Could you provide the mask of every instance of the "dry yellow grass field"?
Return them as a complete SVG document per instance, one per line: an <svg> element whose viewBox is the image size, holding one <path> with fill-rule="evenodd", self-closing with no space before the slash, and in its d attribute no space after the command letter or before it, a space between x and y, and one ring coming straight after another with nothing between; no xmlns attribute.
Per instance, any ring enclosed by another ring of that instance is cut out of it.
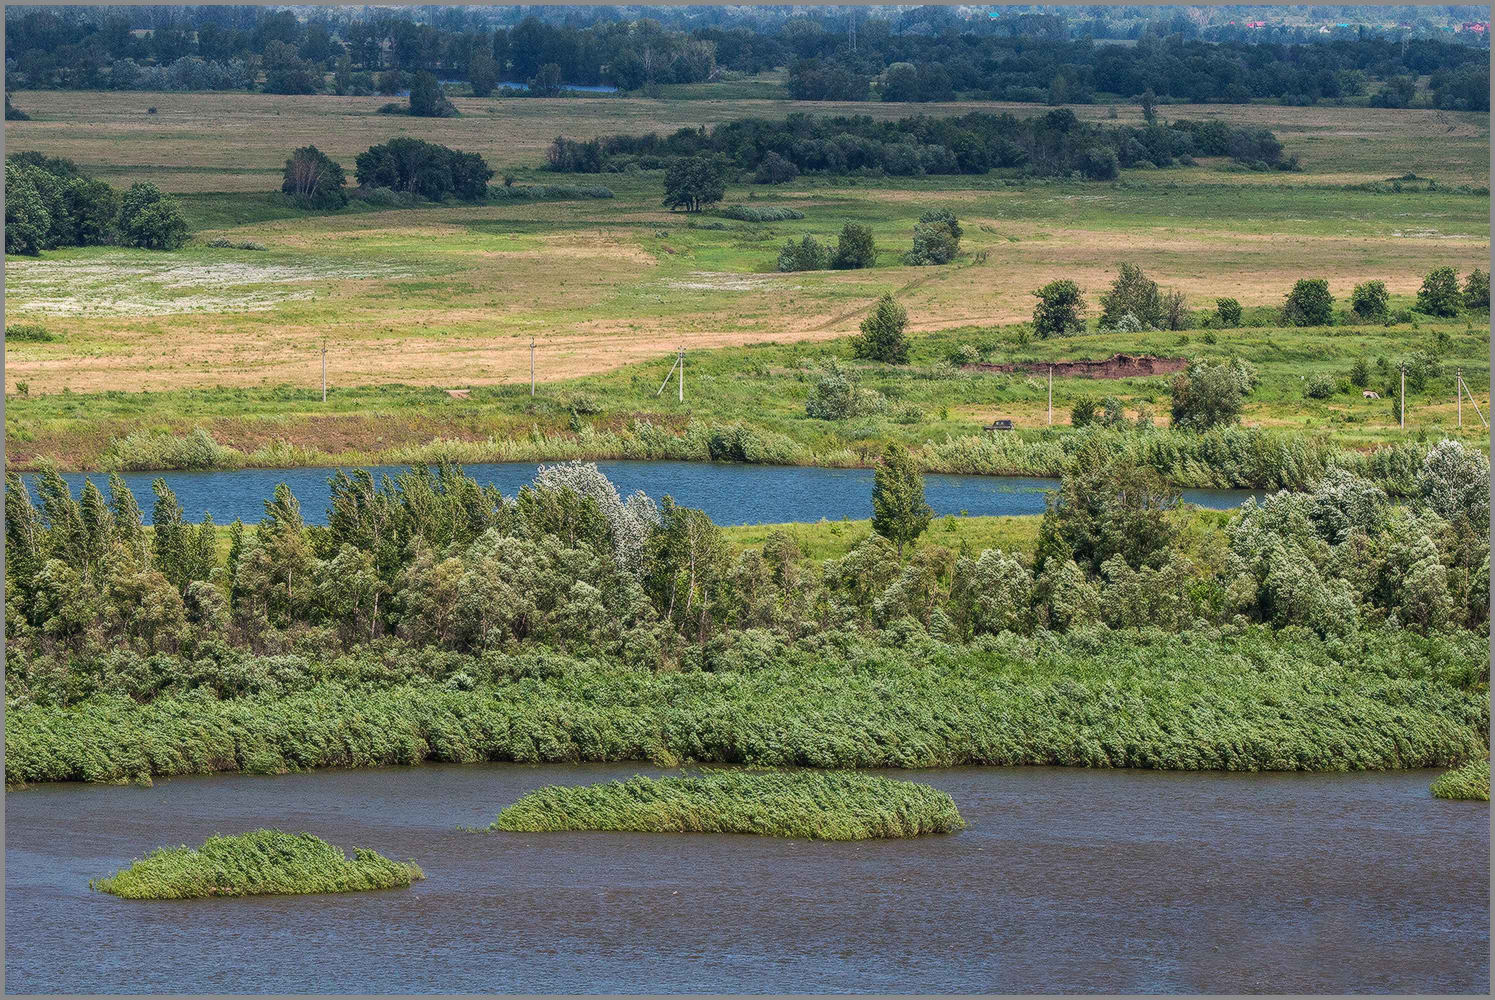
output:
<svg viewBox="0 0 1495 1000"><path fill-rule="evenodd" d="M1218 163L1164 171L1127 171L1121 184L1003 185L988 178L947 177L828 184L810 178L772 189L732 187L728 202L756 197L802 209L805 220L722 231L702 230L660 207L658 175L549 176L535 172L550 138L704 125L745 114L778 115L800 109L878 115L963 113L977 107L1043 114L1035 105L810 105L768 101L458 100L460 119L426 120L375 114L383 99L257 95L33 92L25 105L35 121L6 123L7 147L67 156L116 185L146 179L184 196L211 221L202 238L225 234L266 244L267 253L191 247L172 256L99 248L7 261L6 313L64 334L60 343L17 344L7 350L7 388L25 380L31 392L318 384L323 341L333 385L481 385L528 382L529 338L541 340L539 378L548 381L597 373L674 350L846 336L882 291L893 290L909 310L913 332L1017 322L1031 315L1033 289L1057 276L1075 278L1093 303L1126 259L1201 309L1228 295L1248 306L1277 305L1297 277L1324 276L1341 301L1356 282L1380 277L1397 296L1411 295L1429 268L1447 263L1463 273L1489 259L1488 195L1450 193L1391 195L1345 191L1342 186L1414 171L1447 186L1476 183L1489 171L1486 116L1339 108L1181 107L1166 109L1179 117L1220 117L1272 127L1306 166L1301 173L1249 173ZM285 158L294 146L313 142L349 167L358 151L400 133L479 151L500 171L512 165L527 180L608 184L616 199L444 206L332 215L265 210ZM773 273L778 246L807 233L830 242L846 220L871 224L883 253L876 269L859 272ZM963 262L938 269L901 266L915 220L931 204L955 209L965 227ZM1084 117L1104 117L1105 107L1076 107Z"/></svg>

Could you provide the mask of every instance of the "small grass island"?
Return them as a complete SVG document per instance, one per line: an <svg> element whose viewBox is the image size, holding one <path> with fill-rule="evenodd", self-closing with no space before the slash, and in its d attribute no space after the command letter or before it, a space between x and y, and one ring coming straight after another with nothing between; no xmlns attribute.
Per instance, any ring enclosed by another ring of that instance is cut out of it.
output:
<svg viewBox="0 0 1495 1000"><path fill-rule="evenodd" d="M636 776L628 780L582 786L548 786L529 793L502 811L489 829L508 832L593 831L732 833L838 841L885 838L904 838L959 831L966 826L949 794L922 784L848 772L822 771L770 772L709 771L699 775L654 779Z"/></svg>
<svg viewBox="0 0 1495 1000"><path fill-rule="evenodd" d="M357 891L407 887L425 875L417 865L392 861L371 850L355 849L351 861L341 849L307 833L293 834L264 829L245 834L209 837L200 848L162 848L109 877L90 881L91 888L127 899L187 899L229 896L304 894Z"/></svg>
<svg viewBox="0 0 1495 1000"><path fill-rule="evenodd" d="M1489 801L1490 797L1490 761L1488 757L1471 761L1455 769L1442 774L1431 783L1431 792L1436 797L1447 799Z"/></svg>

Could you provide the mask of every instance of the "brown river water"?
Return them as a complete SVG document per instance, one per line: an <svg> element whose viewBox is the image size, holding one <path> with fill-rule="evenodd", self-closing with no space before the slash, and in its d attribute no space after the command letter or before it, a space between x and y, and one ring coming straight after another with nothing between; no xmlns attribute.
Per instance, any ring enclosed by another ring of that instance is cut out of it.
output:
<svg viewBox="0 0 1495 1000"><path fill-rule="evenodd" d="M1433 800L1426 787L1437 772L1280 775L978 768L892 773L932 784L952 794L970 827L960 834L907 841L823 843L742 836L464 833L457 826L487 826L499 809L535 786L667 773L644 765L529 766L507 764L174 779L150 789L50 784L6 796L6 992L98 992L1488 992L1490 983L1490 857L1488 804ZM152 849L264 826L311 832L345 848L366 847L422 865L428 877L410 889L354 894L167 902L128 902L88 890L88 879L110 873Z"/></svg>

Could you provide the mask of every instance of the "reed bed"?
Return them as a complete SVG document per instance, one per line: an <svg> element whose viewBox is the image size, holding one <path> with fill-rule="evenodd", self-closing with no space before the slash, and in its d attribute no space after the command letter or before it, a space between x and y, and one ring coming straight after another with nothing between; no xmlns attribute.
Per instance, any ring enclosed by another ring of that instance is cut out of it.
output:
<svg viewBox="0 0 1495 1000"><path fill-rule="evenodd" d="M1444 799L1490 801L1490 760L1486 758L1472 761L1460 767L1442 774L1431 783L1430 790L1434 796Z"/></svg>
<svg viewBox="0 0 1495 1000"><path fill-rule="evenodd" d="M110 877L90 881L91 888L126 899L186 899L232 896L302 894L358 891L406 887L425 875L413 862L395 862L371 850L356 848L350 860L341 849L307 833L293 834L263 828L247 834L209 837L200 848L160 848Z"/></svg>
<svg viewBox="0 0 1495 1000"><path fill-rule="evenodd" d="M636 776L628 780L582 786L548 786L529 793L502 811L489 829L514 832L589 831L623 831L661 833L730 833L835 841L910 837L959 831L966 826L949 794L919 783L840 771L754 772L711 771L695 776L654 779Z"/></svg>

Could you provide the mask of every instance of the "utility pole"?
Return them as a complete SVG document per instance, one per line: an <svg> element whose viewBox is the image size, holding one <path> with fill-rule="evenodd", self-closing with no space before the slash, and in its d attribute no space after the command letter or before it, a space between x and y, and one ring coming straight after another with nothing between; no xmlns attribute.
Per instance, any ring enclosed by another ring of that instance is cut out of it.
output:
<svg viewBox="0 0 1495 1000"><path fill-rule="evenodd" d="M326 339L323 337L321 353L322 400L324 404L327 400L327 377L326 354Z"/></svg>
<svg viewBox="0 0 1495 1000"><path fill-rule="evenodd" d="M532 336L530 347L530 364L531 386L531 393L532 399L535 395L535 387L536 383L535 372L535 341Z"/></svg>
<svg viewBox="0 0 1495 1000"><path fill-rule="evenodd" d="M679 375L678 386L678 400L683 403L684 367L685 362L684 359L685 352L683 346L679 349L678 356Z"/></svg>
<svg viewBox="0 0 1495 1000"><path fill-rule="evenodd" d="M1048 424L1052 425L1053 421L1052 388L1052 383L1053 367L1051 364L1048 369Z"/></svg>
<svg viewBox="0 0 1495 1000"><path fill-rule="evenodd" d="M1467 393L1471 403L1481 420L1483 426L1488 429L1489 424L1472 391L1462 379L1461 370L1458 375L1458 382L1461 393L1460 400L1460 415L1462 411L1462 393Z"/></svg>
<svg viewBox="0 0 1495 1000"><path fill-rule="evenodd" d="M1405 366L1403 365L1400 370L1400 393L1399 397L1400 425L1401 429L1405 430Z"/></svg>
<svg viewBox="0 0 1495 1000"><path fill-rule="evenodd" d="M1456 394L1458 405L1458 427L1462 430L1462 413L1463 385L1461 368L1456 368Z"/></svg>

